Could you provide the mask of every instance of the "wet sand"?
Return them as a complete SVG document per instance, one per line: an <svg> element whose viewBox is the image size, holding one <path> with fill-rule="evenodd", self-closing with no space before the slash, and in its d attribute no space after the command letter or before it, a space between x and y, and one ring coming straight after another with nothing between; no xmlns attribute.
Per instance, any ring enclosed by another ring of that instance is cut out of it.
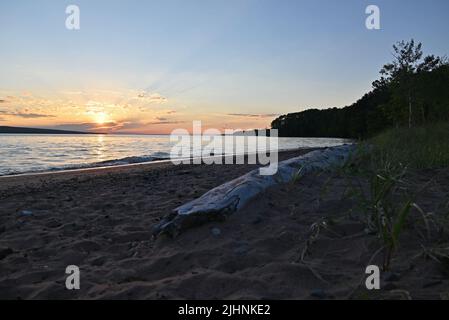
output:
<svg viewBox="0 0 449 320"><path fill-rule="evenodd" d="M12 177L0 180L0 298L11 299L264 299L312 299L443 298L449 293L448 266L428 256L436 245L449 248L449 238L437 223L428 239L420 225L408 228L402 235L402 245L393 258L391 273L382 273L382 290L369 291L360 287L367 263L381 263L373 254L379 249L379 240L375 235L367 234L356 201L348 195L348 180L366 186L368 182L339 174L307 176L296 183L269 189L224 222L213 222L188 231L173 239L165 237L152 238L151 227L176 207L198 197L210 189L254 169L256 165L173 165L161 163L43 175ZM449 191L449 170L414 172L410 177L410 188L418 190L427 182L431 182L416 200L425 211L444 217ZM81 273L81 289L70 291L65 288L65 267L72 264L79 266ZM302 150L280 153L281 161L307 151ZM327 228L315 228L325 218ZM413 219L418 221L420 214L414 211Z"/></svg>

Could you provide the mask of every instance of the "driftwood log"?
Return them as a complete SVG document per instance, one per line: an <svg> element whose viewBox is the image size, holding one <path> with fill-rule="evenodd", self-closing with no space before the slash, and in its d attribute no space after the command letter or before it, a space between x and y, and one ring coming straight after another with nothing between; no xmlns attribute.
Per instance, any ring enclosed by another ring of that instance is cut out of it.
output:
<svg viewBox="0 0 449 320"><path fill-rule="evenodd" d="M246 204L257 195L272 186L279 184L287 183L312 172L330 170L344 165L355 148L355 145L346 145L317 150L300 156L283 161L278 164L278 170L276 174L269 176L259 174L259 169L256 169L238 178L225 183L209 191L200 197L176 208L172 213L162 219L155 227L153 231L155 235L164 234L175 236L186 229L192 227L200 225L210 221L224 220L226 217L242 208Z"/></svg>

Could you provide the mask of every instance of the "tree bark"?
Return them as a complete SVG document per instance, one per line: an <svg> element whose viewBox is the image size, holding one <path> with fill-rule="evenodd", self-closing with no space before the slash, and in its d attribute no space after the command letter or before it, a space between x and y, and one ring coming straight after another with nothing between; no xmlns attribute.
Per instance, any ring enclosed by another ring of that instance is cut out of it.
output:
<svg viewBox="0 0 449 320"><path fill-rule="evenodd" d="M408 95L409 109L409 118L408 120L409 128L413 127L412 126L412 102L410 90Z"/></svg>

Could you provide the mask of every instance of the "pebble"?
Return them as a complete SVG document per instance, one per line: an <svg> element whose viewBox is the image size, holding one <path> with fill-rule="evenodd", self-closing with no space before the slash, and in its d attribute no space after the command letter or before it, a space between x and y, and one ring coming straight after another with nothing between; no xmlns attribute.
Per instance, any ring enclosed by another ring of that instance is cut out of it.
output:
<svg viewBox="0 0 449 320"><path fill-rule="evenodd" d="M234 253L238 255L242 255L246 253L251 250L250 249L249 242L245 241L237 241L236 243L237 247L233 250Z"/></svg>
<svg viewBox="0 0 449 320"><path fill-rule="evenodd" d="M23 216L30 216L34 213L32 211L28 210L23 210L19 213Z"/></svg>
<svg viewBox="0 0 449 320"><path fill-rule="evenodd" d="M212 235L217 237L221 235L221 231L220 229L215 227L216 228L212 228L211 231Z"/></svg>
<svg viewBox="0 0 449 320"><path fill-rule="evenodd" d="M242 255L249 251L249 248L245 246L240 246L242 247L239 247L235 249L234 248L234 253L238 255Z"/></svg>
<svg viewBox="0 0 449 320"><path fill-rule="evenodd" d="M315 289L311 291L310 295L313 297L321 299L325 299L327 296L327 295L323 289Z"/></svg>

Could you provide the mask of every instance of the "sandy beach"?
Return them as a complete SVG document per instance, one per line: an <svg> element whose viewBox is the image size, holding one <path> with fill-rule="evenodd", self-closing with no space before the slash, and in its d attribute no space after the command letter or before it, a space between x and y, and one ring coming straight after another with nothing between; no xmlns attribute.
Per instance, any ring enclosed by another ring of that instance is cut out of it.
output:
<svg viewBox="0 0 449 320"><path fill-rule="evenodd" d="M339 173L310 175L295 183L269 189L225 222L213 222L187 231L174 239L166 237L152 238L151 228L164 216L178 206L198 197L210 189L250 171L257 165L189 165L173 166L169 162L79 171L0 178L0 298L7 299L298 299L445 298L448 294L447 267L431 258L422 247L422 234L411 228L402 234L407 240L393 258L392 271L382 275L382 290L369 291L358 285L364 281L366 265L379 262L379 257L372 257L379 246L378 238L365 232L365 226L359 217L356 204L348 195L348 180L366 186L366 181L357 181ZM446 210L449 187L449 172L445 170L427 170L410 173L409 180L411 188L418 189L430 181L417 200L423 210L437 214ZM65 267L72 264L79 266L81 273L81 289L70 291L65 288ZM281 161L310 150L298 150L280 153ZM430 237L438 236L438 230L432 230Z"/></svg>

